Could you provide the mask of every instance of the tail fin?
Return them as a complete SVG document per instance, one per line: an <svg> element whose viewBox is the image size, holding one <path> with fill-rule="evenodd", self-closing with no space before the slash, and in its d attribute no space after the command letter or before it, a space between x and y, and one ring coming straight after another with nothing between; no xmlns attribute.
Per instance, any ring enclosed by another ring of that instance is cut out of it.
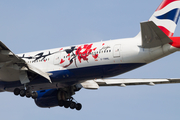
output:
<svg viewBox="0 0 180 120"><path fill-rule="evenodd" d="M149 20L149 21L153 21L168 37L172 37L174 33L175 29L177 25L178 20L180 15L180 0L163 0L163 1L154 13Z"/></svg>

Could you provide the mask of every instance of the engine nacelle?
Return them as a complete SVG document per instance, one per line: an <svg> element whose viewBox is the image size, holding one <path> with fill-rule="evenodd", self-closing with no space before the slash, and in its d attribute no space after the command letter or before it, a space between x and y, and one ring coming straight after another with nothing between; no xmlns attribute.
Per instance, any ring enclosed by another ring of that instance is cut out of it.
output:
<svg viewBox="0 0 180 120"><path fill-rule="evenodd" d="M58 99L57 95L58 91L57 89L47 89L49 90L44 90L38 91L37 90L38 96L35 100L36 105L39 107L48 108L58 106Z"/></svg>

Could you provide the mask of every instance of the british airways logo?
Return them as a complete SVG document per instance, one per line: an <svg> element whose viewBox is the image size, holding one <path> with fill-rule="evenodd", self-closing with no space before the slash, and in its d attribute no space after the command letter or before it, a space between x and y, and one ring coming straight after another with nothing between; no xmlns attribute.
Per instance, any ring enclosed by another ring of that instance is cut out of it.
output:
<svg viewBox="0 0 180 120"><path fill-rule="evenodd" d="M180 9L179 8L175 8L177 9L174 9L162 15L158 16L155 17L158 19L168 19L173 21L177 24L179 17L180 13Z"/></svg>

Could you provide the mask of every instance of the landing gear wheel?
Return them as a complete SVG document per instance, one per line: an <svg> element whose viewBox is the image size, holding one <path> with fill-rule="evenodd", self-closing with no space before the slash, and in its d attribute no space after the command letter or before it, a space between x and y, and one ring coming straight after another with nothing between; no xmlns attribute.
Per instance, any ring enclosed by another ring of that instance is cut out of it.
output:
<svg viewBox="0 0 180 120"><path fill-rule="evenodd" d="M71 103L70 101L70 108L72 109L76 108L76 103L72 101Z"/></svg>
<svg viewBox="0 0 180 120"><path fill-rule="evenodd" d="M82 106L80 103L77 103L76 106L76 110L81 110Z"/></svg>
<svg viewBox="0 0 180 120"><path fill-rule="evenodd" d="M70 107L70 101L65 101L64 104L65 109L66 108Z"/></svg>
<svg viewBox="0 0 180 120"><path fill-rule="evenodd" d="M26 90L25 89L21 89L20 92L20 96L23 97L26 95Z"/></svg>
<svg viewBox="0 0 180 120"><path fill-rule="evenodd" d="M28 91L26 91L26 97L29 98L31 97L31 93Z"/></svg>
<svg viewBox="0 0 180 120"><path fill-rule="evenodd" d="M38 97L38 93L37 92L33 92L31 96L32 96L33 99L36 99Z"/></svg>
<svg viewBox="0 0 180 120"><path fill-rule="evenodd" d="M62 107L64 106L64 102L66 101L60 100L58 104L61 108Z"/></svg>
<svg viewBox="0 0 180 120"><path fill-rule="evenodd" d="M14 91L14 95L19 95L20 93L20 89L19 88L15 88Z"/></svg>

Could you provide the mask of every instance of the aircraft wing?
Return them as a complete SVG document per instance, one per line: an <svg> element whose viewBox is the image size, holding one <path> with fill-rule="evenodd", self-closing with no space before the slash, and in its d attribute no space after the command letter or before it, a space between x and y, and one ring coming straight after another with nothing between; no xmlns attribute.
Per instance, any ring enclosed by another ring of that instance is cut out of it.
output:
<svg viewBox="0 0 180 120"><path fill-rule="evenodd" d="M26 63L26 61L16 55L5 45L0 41L0 80L5 81L16 81L20 80L22 84L30 82L27 75L27 72L30 72L34 74L37 74L45 78L51 82L51 81L48 74L35 67L30 64Z"/></svg>
<svg viewBox="0 0 180 120"><path fill-rule="evenodd" d="M97 89L101 86L119 86L123 87L133 85L149 85L154 86L156 84L165 84L176 83L180 83L180 79L172 78L174 79L104 79L88 80L86 81L81 83L81 86L82 84L83 88L90 89Z"/></svg>

